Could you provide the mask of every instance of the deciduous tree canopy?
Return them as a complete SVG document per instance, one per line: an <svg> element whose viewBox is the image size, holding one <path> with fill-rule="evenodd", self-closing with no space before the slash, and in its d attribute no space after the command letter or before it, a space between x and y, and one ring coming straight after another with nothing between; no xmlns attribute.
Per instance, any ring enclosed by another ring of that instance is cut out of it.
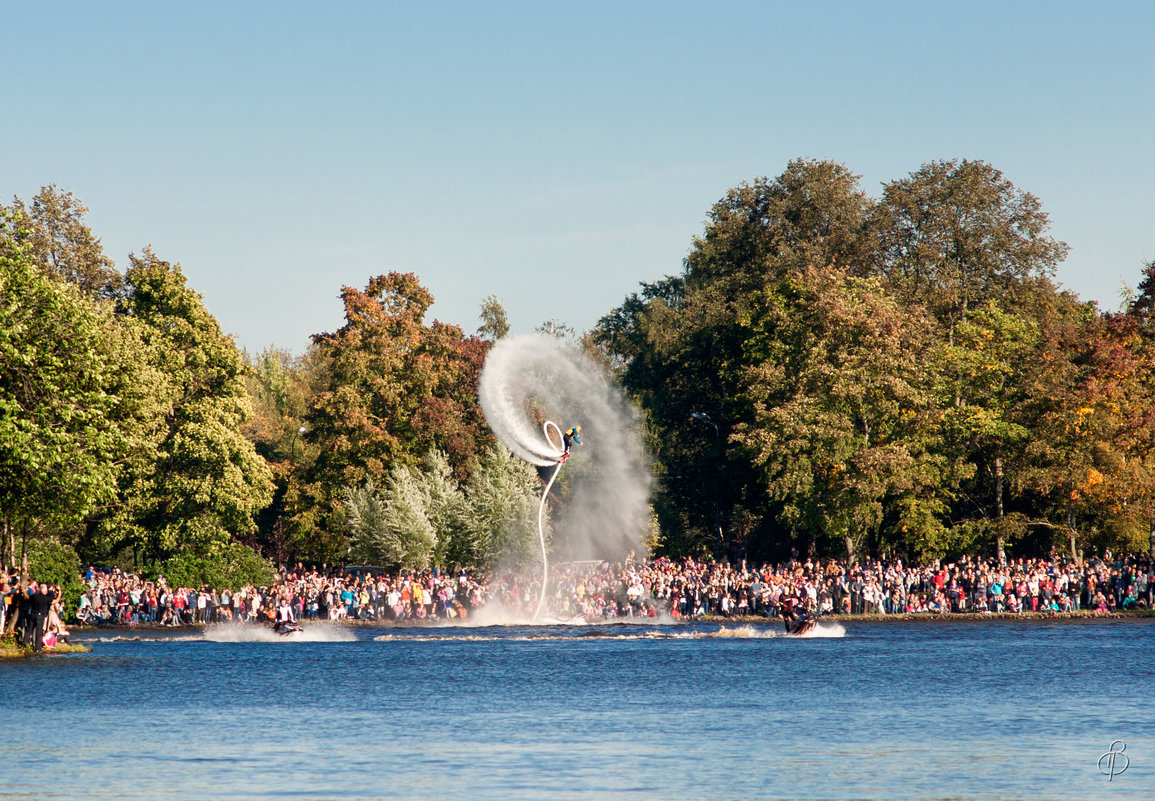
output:
<svg viewBox="0 0 1155 801"><path fill-rule="evenodd" d="M1045 548L1071 531L1070 546L1133 543L1151 521L1146 491L1152 394L1137 379L1150 334L1141 335L1151 304L1150 269L1127 319L1113 318L1059 290L1051 280L1068 247L1047 235L1049 221L1040 202L983 161L937 161L885 186L877 202L863 194L849 170L831 162L792 161L781 176L740 185L715 205L680 274L646 285L600 321L594 337L646 413L658 462L660 489L656 502L669 548L761 555L836 551L839 539L848 550L937 556L969 549ZM710 534L720 514L725 532L720 544Z"/></svg>
<svg viewBox="0 0 1155 801"><path fill-rule="evenodd" d="M1056 548L1136 547L1155 538L1155 264L1147 264L1123 310L1106 313L1062 290L1052 279L1068 248L1050 235L1041 202L984 161L932 161L869 197L849 168L835 162L797 159L775 178L758 178L731 189L712 207L680 270L644 284L584 335L558 320L543 321L540 330L581 343L617 374L643 413L657 481L654 541L667 553L762 558L824 554L938 556L977 550L1010 555ZM391 272L341 290L345 324L317 336L301 356L277 349L243 357L178 267L145 250L120 273L84 220L86 208L70 193L49 185L32 200L0 208L0 528L0 558L16 558L15 535L55 562L129 562L206 580L265 574L269 558L370 561L416 569L437 565L511 565L535 558L537 477L491 437L478 405L477 383L489 346L511 330L503 307L494 294L483 299L477 335L425 317L434 299L414 274Z"/></svg>

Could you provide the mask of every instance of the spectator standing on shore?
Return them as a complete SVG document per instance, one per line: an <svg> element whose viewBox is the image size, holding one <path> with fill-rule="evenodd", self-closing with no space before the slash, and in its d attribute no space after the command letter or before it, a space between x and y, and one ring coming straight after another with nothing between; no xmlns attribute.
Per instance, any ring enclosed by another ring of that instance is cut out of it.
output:
<svg viewBox="0 0 1155 801"><path fill-rule="evenodd" d="M8 611L12 601L13 591L6 576L0 580L0 636L5 635L8 616Z"/></svg>
<svg viewBox="0 0 1155 801"><path fill-rule="evenodd" d="M32 647L34 651L39 652L44 648L44 637L53 603L56 599L56 594L50 590L47 584L42 582L34 593L30 586L29 593L29 608L31 613Z"/></svg>

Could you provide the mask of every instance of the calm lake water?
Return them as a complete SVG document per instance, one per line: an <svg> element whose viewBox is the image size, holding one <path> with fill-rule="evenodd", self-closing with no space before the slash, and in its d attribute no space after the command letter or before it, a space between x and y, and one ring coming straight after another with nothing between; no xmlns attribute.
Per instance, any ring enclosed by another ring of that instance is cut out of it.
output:
<svg viewBox="0 0 1155 801"><path fill-rule="evenodd" d="M104 631L76 638L92 645L89 654L0 662L0 709L6 724L0 755L0 798L239 799L618 799L1139 799L1155 791L1155 622L844 624L810 638L782 638L781 626L653 625L388 629L309 627L301 641L273 641L265 631L166 634ZM1128 767L1108 780L1097 765L1114 741L1123 741Z"/></svg>

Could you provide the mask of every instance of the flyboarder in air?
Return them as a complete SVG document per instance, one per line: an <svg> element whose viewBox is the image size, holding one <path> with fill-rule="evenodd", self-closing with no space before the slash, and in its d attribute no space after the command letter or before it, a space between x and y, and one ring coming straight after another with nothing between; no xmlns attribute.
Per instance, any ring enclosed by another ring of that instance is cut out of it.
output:
<svg viewBox="0 0 1155 801"><path fill-rule="evenodd" d="M564 463L569 457L572 445L576 444L579 445L583 443L580 438L581 426L577 425L564 432L563 437L563 454L559 463Z"/></svg>

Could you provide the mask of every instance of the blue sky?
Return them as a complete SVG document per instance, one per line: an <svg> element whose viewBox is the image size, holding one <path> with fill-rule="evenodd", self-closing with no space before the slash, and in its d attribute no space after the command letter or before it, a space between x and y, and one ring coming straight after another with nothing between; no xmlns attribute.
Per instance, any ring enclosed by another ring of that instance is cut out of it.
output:
<svg viewBox="0 0 1155 801"><path fill-rule="evenodd" d="M481 299L493 293L505 304L515 332L528 332L549 318L586 330L644 282L677 272L712 204L739 182L780 174L792 157L829 158L848 165L871 195L932 159L983 158L1044 203L1055 236L1073 247L1057 278L1068 289L1111 308L1155 251L1155 66L1149 54L1155 5L1145 2L866 2L302 3L282 2L21 3L0 16L0 61L6 77L0 108L0 196L29 198L48 182L73 191L90 209L89 222L119 266L150 242L161 258L177 261L214 316L249 351L273 345L301 352L313 334L342 325L341 285L364 287L371 276L392 270L414 271L438 299L430 316L474 331Z"/></svg>

